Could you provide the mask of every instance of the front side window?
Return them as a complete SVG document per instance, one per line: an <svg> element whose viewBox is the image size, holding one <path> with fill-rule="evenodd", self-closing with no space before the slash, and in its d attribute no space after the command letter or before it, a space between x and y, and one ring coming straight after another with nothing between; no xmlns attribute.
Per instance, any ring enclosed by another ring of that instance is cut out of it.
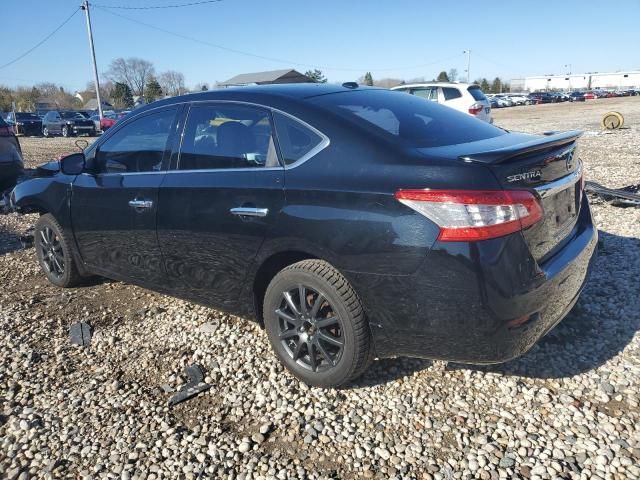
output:
<svg viewBox="0 0 640 480"><path fill-rule="evenodd" d="M323 137L311 129L300 122L286 115L275 112L273 116L279 144L285 165L290 165L300 160L311 152L323 142Z"/></svg>
<svg viewBox="0 0 640 480"><path fill-rule="evenodd" d="M178 164L179 170L198 170L278 167L279 163L273 139L270 116L268 110L240 105L224 104L191 106L186 122Z"/></svg>
<svg viewBox="0 0 640 480"><path fill-rule="evenodd" d="M95 168L98 173L134 173L160 171L164 154L168 147L168 141L177 109L173 108L142 116L125 125L116 132L97 148L95 159Z"/></svg>

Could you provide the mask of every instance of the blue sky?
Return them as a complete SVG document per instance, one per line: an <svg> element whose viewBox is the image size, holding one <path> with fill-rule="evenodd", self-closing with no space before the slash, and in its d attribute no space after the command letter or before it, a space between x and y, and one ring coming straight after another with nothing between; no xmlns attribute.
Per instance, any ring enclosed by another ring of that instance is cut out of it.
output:
<svg viewBox="0 0 640 480"><path fill-rule="evenodd" d="M215 3L172 9L143 10L101 9L98 5L154 6L187 3L194 0L96 0L92 18L99 71L104 72L113 58L136 56L152 61L158 72L171 69L183 72L188 86L203 82L211 84L241 73L292 67L302 71L315 66L322 69L330 81L339 82L356 79L370 70L375 78L392 77L409 79L423 76L429 80L440 71L456 67L462 76L466 65L465 49L472 49L471 78L500 76L507 79L528 75L566 72L564 65L570 64L573 72L640 69L640 27L640 0L619 0L612 5L588 1L525 2L431 1L406 0L384 1L225 0ZM68 90L83 89L92 76L84 15L81 11L47 42L21 60L0 70L0 83L11 86L49 81L61 84ZM0 50L0 65L9 62L42 39L68 17L79 4L81 0L1 0L3 46ZM121 15L208 43L265 57L285 60L278 62L236 53L180 38L130 21L114 14Z"/></svg>

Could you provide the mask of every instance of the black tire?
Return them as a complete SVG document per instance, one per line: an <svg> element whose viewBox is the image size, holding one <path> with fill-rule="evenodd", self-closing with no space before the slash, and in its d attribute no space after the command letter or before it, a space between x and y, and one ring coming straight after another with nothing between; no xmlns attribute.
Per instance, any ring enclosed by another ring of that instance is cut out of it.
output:
<svg viewBox="0 0 640 480"><path fill-rule="evenodd" d="M49 137L50 135L48 128L45 125L43 128L43 136L45 137Z"/></svg>
<svg viewBox="0 0 640 480"><path fill-rule="evenodd" d="M345 278L327 262L320 260L304 260L287 267L274 276L265 293L263 314L266 331L273 349L281 362L292 374L307 384L322 387L339 387L355 379L367 369L373 359L373 348L370 330L359 297Z"/></svg>
<svg viewBox="0 0 640 480"><path fill-rule="evenodd" d="M64 234L63 229L51 214L45 214L40 217L36 223L34 229L34 243L36 250L36 254L40 265L48 280L53 284L60 287L66 288L75 286L81 283L83 277L80 274L76 266L70 242Z"/></svg>
<svg viewBox="0 0 640 480"><path fill-rule="evenodd" d="M68 126L66 125L65 124L62 128L61 132L63 137L70 137L71 135L71 133Z"/></svg>

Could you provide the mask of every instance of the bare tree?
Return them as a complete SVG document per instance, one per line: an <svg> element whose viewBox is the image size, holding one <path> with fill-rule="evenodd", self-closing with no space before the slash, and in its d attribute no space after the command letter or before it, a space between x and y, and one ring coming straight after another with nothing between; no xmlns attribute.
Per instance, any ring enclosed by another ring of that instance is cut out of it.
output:
<svg viewBox="0 0 640 480"><path fill-rule="evenodd" d="M171 70L160 73L157 80L161 87L163 94L173 96L181 95L187 92L185 85L184 75L180 72Z"/></svg>
<svg viewBox="0 0 640 480"><path fill-rule="evenodd" d="M458 77L458 72L456 68L451 68L448 73L448 77L451 82L453 82L457 81Z"/></svg>
<svg viewBox="0 0 640 480"><path fill-rule="evenodd" d="M125 83L135 95L144 95L144 90L146 85L150 78L154 76L155 70L152 63L143 59L132 57L126 59L119 57L112 61L105 75L111 81Z"/></svg>
<svg viewBox="0 0 640 480"><path fill-rule="evenodd" d="M111 97L113 93L115 83L110 80L100 80L100 92L102 101L108 101ZM86 92L91 92L92 96L91 98L95 98L95 84L92 80L86 83Z"/></svg>

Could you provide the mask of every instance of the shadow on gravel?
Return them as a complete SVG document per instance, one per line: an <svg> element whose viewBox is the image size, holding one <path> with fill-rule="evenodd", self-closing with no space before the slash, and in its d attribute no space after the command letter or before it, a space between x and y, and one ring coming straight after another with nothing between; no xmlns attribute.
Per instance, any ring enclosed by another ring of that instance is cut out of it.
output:
<svg viewBox="0 0 640 480"><path fill-rule="evenodd" d="M360 377L355 381L347 386L346 388L350 390L369 387L386 384L399 379L411 376L416 372L429 368L433 362L429 360L401 357L393 359L381 359L372 363L369 369Z"/></svg>
<svg viewBox="0 0 640 480"><path fill-rule="evenodd" d="M640 329L640 310L638 306L638 293L640 289L640 239L614 235L599 231L602 247L590 278L577 304L565 319L524 356L504 364L480 367L450 363L449 369L470 369L535 378L562 378L571 377L597 368L621 353Z"/></svg>
<svg viewBox="0 0 640 480"><path fill-rule="evenodd" d="M11 253L23 249L20 239L22 233L18 233L10 231L6 231L2 228L0 228L0 255Z"/></svg>

